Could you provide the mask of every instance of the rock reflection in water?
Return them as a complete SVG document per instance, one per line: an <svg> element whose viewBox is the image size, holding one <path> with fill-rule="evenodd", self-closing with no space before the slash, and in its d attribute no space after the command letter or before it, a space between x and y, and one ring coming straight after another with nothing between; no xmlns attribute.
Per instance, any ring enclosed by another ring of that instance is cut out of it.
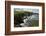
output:
<svg viewBox="0 0 46 36"><path fill-rule="evenodd" d="M19 24L24 27L31 26L32 24L31 23L31 19L28 19L32 17L31 16L29 16L23 20L24 23Z"/></svg>

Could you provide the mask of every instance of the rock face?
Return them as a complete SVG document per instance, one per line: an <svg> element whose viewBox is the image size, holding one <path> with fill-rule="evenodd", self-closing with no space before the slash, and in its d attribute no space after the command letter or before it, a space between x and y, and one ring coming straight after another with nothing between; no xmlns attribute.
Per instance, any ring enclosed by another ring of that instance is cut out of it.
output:
<svg viewBox="0 0 46 36"><path fill-rule="evenodd" d="M19 24L25 23L26 25L26 20L28 17L29 16L33 14L34 13L26 12L28 11L24 12L20 12L16 11L17 13L14 14L14 26L17 27L23 27ZM27 24L28 24L28 23L27 22Z"/></svg>

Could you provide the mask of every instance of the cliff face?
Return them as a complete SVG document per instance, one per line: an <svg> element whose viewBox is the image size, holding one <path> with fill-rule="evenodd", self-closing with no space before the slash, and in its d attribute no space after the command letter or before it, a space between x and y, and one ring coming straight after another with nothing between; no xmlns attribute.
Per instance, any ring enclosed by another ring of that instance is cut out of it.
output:
<svg viewBox="0 0 46 36"><path fill-rule="evenodd" d="M25 17L26 19L28 15L29 16L33 14L33 13L25 11L21 11L20 13L20 11L16 11L14 14L14 24L17 24L24 23L22 22Z"/></svg>

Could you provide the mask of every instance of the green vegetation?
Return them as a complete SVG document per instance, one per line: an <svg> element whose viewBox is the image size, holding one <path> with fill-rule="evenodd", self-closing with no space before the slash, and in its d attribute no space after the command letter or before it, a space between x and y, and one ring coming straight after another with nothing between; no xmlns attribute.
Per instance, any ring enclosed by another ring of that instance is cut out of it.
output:
<svg viewBox="0 0 46 36"><path fill-rule="evenodd" d="M30 15L31 14L32 16L33 13L32 12L22 11L14 11L14 16L19 16L17 17L21 16L22 17L26 15Z"/></svg>
<svg viewBox="0 0 46 36"><path fill-rule="evenodd" d="M38 26L39 26L39 20L32 20L32 25L33 27Z"/></svg>

